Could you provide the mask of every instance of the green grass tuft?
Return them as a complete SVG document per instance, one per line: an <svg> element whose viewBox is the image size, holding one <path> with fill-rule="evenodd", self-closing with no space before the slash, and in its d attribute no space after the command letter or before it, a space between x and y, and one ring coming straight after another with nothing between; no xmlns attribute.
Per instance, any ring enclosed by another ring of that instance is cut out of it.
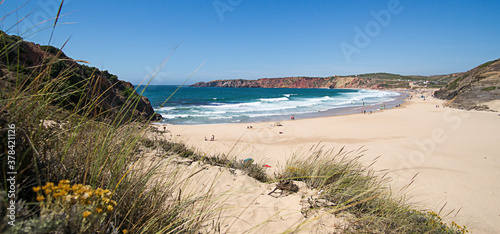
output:
<svg viewBox="0 0 500 234"><path fill-rule="evenodd" d="M395 196L386 186L388 179L375 176L374 171L368 167L362 166L358 161L364 150L348 151L341 150L337 152L331 150L325 151L321 148L315 148L309 156L305 157L296 156L288 161L285 167L277 177L280 180L288 180L303 181L309 188L321 191L319 195L309 198L309 201L316 201L327 200L329 205L321 207L317 205L301 212L307 214L314 213L319 209L324 209L333 214L344 212L351 213L353 217L344 231L349 233L353 232L359 233L463 233L467 231L465 227L458 226L454 222L450 225L443 223L438 215L432 212L428 213L411 209L405 199Z"/></svg>
<svg viewBox="0 0 500 234"><path fill-rule="evenodd" d="M492 91L496 89L496 87L494 86L489 87L483 88L480 90L485 91Z"/></svg>

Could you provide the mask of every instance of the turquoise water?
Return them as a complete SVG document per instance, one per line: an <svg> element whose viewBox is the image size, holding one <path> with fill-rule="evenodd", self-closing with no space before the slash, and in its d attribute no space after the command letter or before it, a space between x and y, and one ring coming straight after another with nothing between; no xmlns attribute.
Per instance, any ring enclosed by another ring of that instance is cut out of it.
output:
<svg viewBox="0 0 500 234"><path fill-rule="evenodd" d="M162 122L174 124L215 124L268 121L275 121L289 119L293 114L296 118L322 116L335 110L361 107L366 106L374 106L395 100L400 94L396 92L387 91L345 89L298 89L276 88L235 88L197 87L181 87L166 103L165 101L179 86L148 86L144 91L143 95L149 98L154 109L165 118ZM137 87L139 94L143 87Z"/></svg>

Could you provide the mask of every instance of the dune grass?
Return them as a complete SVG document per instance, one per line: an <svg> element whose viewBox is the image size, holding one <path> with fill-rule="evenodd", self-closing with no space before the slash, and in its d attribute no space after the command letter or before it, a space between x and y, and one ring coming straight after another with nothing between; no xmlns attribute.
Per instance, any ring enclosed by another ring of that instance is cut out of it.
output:
<svg viewBox="0 0 500 234"><path fill-rule="evenodd" d="M308 156L297 155L289 160L277 178L283 180L304 181L309 188L318 190L318 195L307 198L312 205L302 211L304 215L318 214L319 211L335 214L347 213L353 216L344 227L340 230L344 232L367 233L464 233L468 231L465 226L460 226L455 223L449 225L445 224L436 212L426 212L414 210L404 197L393 194L387 186L390 179L383 176L377 176L369 166L363 166L358 162L364 151L362 148L352 151L345 151L342 147L340 151L328 150L316 146ZM300 230L300 224L296 229Z"/></svg>
<svg viewBox="0 0 500 234"><path fill-rule="evenodd" d="M181 143L168 141L161 138L163 132L156 130L156 128L151 128L153 133L156 133L156 136L148 138L144 138L141 140L144 146L150 147L153 149L161 149L164 154L174 154L184 158L190 159L194 161L200 161L209 165L241 170L243 172L247 175L261 182L268 182L272 179L267 175L265 170L262 166L252 162L241 160L225 155L209 155L198 153L193 149L189 149L185 144Z"/></svg>
<svg viewBox="0 0 500 234"><path fill-rule="evenodd" d="M27 67L17 58L8 55L20 54L22 38L9 36L2 32L0 38L3 43L0 53L2 61L7 61L7 73L3 75L0 81L0 118L1 130L0 141L2 166L0 173L2 175L0 207L0 233L107 233L128 232L197 233L207 228L204 223L211 215L206 204L210 197L210 193L180 197L172 201L178 191L178 184L160 182L153 179L162 165L158 163L149 164L146 173L136 167L141 155L136 153L149 122L137 122L127 113L137 105L140 97L129 90L126 103L110 118L99 107L103 101L99 93L86 93L96 89L99 77L95 71L87 73L85 79L77 83L70 82L75 73L73 66L59 66L64 59L59 53L42 67L33 66ZM6 173L8 142L5 126L15 124L16 176L16 217L15 226L8 225L8 206L11 199L7 199L8 183ZM78 192L67 189L75 186L80 186L87 189ZM105 191L106 197L96 197L97 191Z"/></svg>

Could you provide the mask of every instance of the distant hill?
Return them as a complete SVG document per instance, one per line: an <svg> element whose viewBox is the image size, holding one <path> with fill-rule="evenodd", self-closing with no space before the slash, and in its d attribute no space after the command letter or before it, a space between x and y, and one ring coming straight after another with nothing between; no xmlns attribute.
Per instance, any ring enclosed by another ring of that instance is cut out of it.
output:
<svg viewBox="0 0 500 234"><path fill-rule="evenodd" d="M358 88L381 89L406 88L411 88L410 83L423 86L432 87L441 87L447 84L453 77L453 75L429 76L431 77L421 76L406 76L397 74L383 73L371 73L367 74L343 76L319 77L294 77L272 78L263 78L255 80L246 80L242 79L228 80L217 80L206 82L199 82L190 86L195 87L224 87L247 88Z"/></svg>
<svg viewBox="0 0 500 234"><path fill-rule="evenodd" d="M142 121L151 120L160 120L161 116L155 113L147 97L141 96L134 90L134 86L128 82L119 80L117 76L105 71L101 71L97 68L79 64L78 62L68 57L60 49L50 46L43 46L30 42L24 41L21 37L8 35L0 30L0 95L2 99L7 93L28 87L43 87L49 84L51 80L60 79L52 88L53 92L57 92L63 98L53 104L68 110L74 110L76 106L81 112L85 112L92 117L97 117L101 119L114 119L119 115Z"/></svg>
<svg viewBox="0 0 500 234"><path fill-rule="evenodd" d="M470 110L470 109L483 110L489 108L483 104L490 101L500 99L500 59L490 61L468 71L460 75L452 81L447 84L447 85L434 93L436 97L441 99L450 100L449 105L452 107Z"/></svg>

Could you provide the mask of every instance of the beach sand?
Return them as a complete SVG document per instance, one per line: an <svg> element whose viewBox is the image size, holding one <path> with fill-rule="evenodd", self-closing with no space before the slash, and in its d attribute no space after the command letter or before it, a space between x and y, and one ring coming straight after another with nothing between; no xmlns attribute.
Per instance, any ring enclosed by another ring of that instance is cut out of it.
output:
<svg viewBox="0 0 500 234"><path fill-rule="evenodd" d="M409 188L401 192L417 204L416 209L427 209L441 213L445 221L453 221L466 226L475 233L500 233L500 115L495 112L466 111L448 108L443 108L444 101L432 98L428 91L423 93L409 93L414 97L402 105L392 109L376 111L370 114L353 114L349 115L282 121L278 127L275 122L215 125L168 125L169 135L165 137L211 155L224 154L241 159L252 158L258 163L271 165L268 170L270 174L284 167L288 159L295 155L306 156L312 146L319 144L326 149L338 149L355 150L363 146L366 150L361 162L367 165L380 155L373 168L391 177L390 187L397 192L411 182L416 174L415 180ZM229 175L219 183L221 187L237 187L238 191L251 190L238 194L237 200L228 199L227 204L237 204L243 210L235 211L235 216L241 213L240 217L226 221L226 228L231 227L231 233L239 233L266 220L273 220L251 231L257 233L264 230L269 233L288 230L284 227L293 225L304 220L300 214L300 194L277 198L271 198L267 194L274 186L259 183L251 178L242 178ZM341 223L342 219L330 217L331 222ZM208 140L213 134L216 141L205 141L205 136ZM425 101L419 98L422 94L428 97ZM282 215L272 216L280 210ZM498 108L498 101L491 104Z"/></svg>

